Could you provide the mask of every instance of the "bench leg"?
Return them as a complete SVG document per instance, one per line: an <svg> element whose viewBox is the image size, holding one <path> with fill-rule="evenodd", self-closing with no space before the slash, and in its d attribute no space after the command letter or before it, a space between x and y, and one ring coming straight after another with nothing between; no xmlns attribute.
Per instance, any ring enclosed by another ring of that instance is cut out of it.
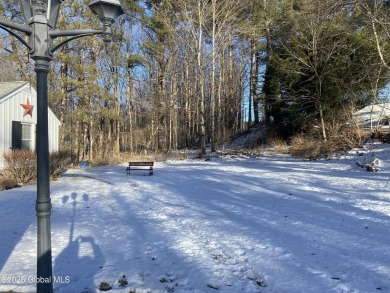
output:
<svg viewBox="0 0 390 293"><path fill-rule="evenodd" d="M126 169L126 174L129 175L130 175L130 168L128 166Z"/></svg>
<svg viewBox="0 0 390 293"><path fill-rule="evenodd" d="M150 167L149 172L149 176L152 175L153 175L153 169L154 168Z"/></svg>

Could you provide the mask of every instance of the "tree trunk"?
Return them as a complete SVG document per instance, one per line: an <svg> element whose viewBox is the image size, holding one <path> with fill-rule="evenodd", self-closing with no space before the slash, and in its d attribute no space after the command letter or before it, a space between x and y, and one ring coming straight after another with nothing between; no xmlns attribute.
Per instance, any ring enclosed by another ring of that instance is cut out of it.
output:
<svg viewBox="0 0 390 293"><path fill-rule="evenodd" d="M158 77L158 89L159 89L157 94L158 98L158 107L157 111L158 119L157 117L158 125L158 135L157 133L158 139L158 148L164 153L168 152L167 151L166 131L166 105L164 100L166 95L165 84L166 73L165 72L164 65L163 66L160 62L160 69L161 71Z"/></svg>
<svg viewBox="0 0 390 293"><path fill-rule="evenodd" d="M215 152L216 150L215 140L216 138L215 119L215 78L216 56L216 4L216 0L212 0L212 53L211 70L212 68L211 77L211 107L210 112L211 133L211 152Z"/></svg>
<svg viewBox="0 0 390 293"><path fill-rule="evenodd" d="M258 52L256 46L256 42L255 40L251 40L251 77L250 75L251 84L250 89L251 87L251 93L253 104L254 117L254 121L256 125L259 123L259 97L257 88L258 86L258 75L260 62L260 58L258 56Z"/></svg>
<svg viewBox="0 0 390 293"><path fill-rule="evenodd" d="M61 107L60 105L59 119L61 123L60 142L60 146L64 144L65 140L65 129L64 129L66 126L65 122L65 118L67 95L67 90L66 86L67 76L68 67L66 63L62 62L61 65L60 73L61 79L61 90L60 88L61 94L61 102L60 100Z"/></svg>
<svg viewBox="0 0 390 293"><path fill-rule="evenodd" d="M206 155L206 142L205 119L205 101L204 82L204 78L202 62L202 53L203 31L203 22L201 4L201 0L198 3L198 14L199 18L198 31L198 38L197 59L199 75L199 87L200 91L199 104L199 132L201 148L201 155Z"/></svg>

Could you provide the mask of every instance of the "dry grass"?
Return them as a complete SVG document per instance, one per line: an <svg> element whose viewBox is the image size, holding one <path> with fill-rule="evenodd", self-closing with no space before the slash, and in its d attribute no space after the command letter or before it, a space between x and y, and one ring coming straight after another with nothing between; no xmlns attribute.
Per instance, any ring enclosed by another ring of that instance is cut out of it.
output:
<svg viewBox="0 0 390 293"><path fill-rule="evenodd" d="M150 161L159 162L169 160L182 160L187 159L187 155L184 153L174 152L163 154L164 153L143 154L139 154L121 153L117 155L113 155L109 157L99 158L92 160L94 161L89 161L90 165L94 167L101 166L118 164L131 162L143 162Z"/></svg>
<svg viewBox="0 0 390 293"><path fill-rule="evenodd" d="M322 142L317 140L318 139L311 138L304 135L297 135L292 138L292 144L290 148L290 154L299 157L303 159L308 159L310 160L325 156L324 150L326 149L322 146Z"/></svg>
<svg viewBox="0 0 390 293"><path fill-rule="evenodd" d="M112 155L107 157L97 158L91 161L88 161L92 167L96 167L109 165L113 165L122 163L126 163L132 161L138 162L145 161L153 161L153 156L151 155L133 155L126 153L120 153L122 154Z"/></svg>
<svg viewBox="0 0 390 293"><path fill-rule="evenodd" d="M361 147L370 135L359 128L349 127L337 127L334 125L330 125L334 128L329 127L328 129L330 134L328 139L325 141L317 137L319 137L318 133L304 134L297 135L292 138L292 145L289 152L293 155L301 158L310 160L322 158L330 158L336 154L345 152L357 147Z"/></svg>
<svg viewBox="0 0 390 293"><path fill-rule="evenodd" d="M289 148L287 143L285 140L278 138L270 138L268 141L268 143L269 147L275 151L276 153L283 154L288 154L289 152Z"/></svg>
<svg viewBox="0 0 390 293"><path fill-rule="evenodd" d="M121 154L121 157L120 162L131 162L129 161L138 162L142 162L149 161L160 162L170 160L183 160L188 158L186 154L185 153L175 152L171 152L169 153L155 153L146 155L144 154Z"/></svg>

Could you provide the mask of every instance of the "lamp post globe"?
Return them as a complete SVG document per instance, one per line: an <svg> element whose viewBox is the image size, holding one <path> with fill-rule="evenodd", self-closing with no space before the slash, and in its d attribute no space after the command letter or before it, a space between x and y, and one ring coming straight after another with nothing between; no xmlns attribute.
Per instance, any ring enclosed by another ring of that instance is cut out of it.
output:
<svg viewBox="0 0 390 293"><path fill-rule="evenodd" d="M119 15L124 14L124 11L120 1L118 0L94 0L89 4L89 8L97 15L99 19L103 24L103 30L105 33L105 37L104 41L109 42L111 41L110 37L111 33L111 25L114 21Z"/></svg>

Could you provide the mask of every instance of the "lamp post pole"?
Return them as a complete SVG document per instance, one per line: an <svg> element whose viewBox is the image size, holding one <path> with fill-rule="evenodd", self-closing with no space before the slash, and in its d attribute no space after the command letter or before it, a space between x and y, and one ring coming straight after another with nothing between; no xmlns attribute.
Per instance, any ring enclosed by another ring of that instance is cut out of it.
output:
<svg viewBox="0 0 390 293"><path fill-rule="evenodd" d="M90 9L94 12L103 23L103 30L80 29L72 30L59 30L55 29L59 11L60 5L64 0L20 0L20 2L26 25L22 25L9 21L0 19L0 27L16 38L29 49L31 58L35 61L35 70L37 78L37 144L36 148L37 158L37 195L35 208L37 220L37 293L53 293L52 255L51 248L51 226L50 219L52 207L50 193L49 150L48 125L48 80L49 66L55 51L65 44L75 39L92 35L103 34L105 43L110 42L111 26L115 18L124 13L120 0L94 0L89 5ZM53 45L53 40L60 37L69 37L63 41ZM28 42L21 36L14 31L25 33L28 37Z"/></svg>
<svg viewBox="0 0 390 293"><path fill-rule="evenodd" d="M49 69L49 61L36 59L35 62L35 70L37 78L37 128L37 194L36 205L37 227L37 292L53 292L52 275L52 264L51 241L51 227L50 218L52 206L50 196L50 191L49 154L48 125L48 95L47 80Z"/></svg>

